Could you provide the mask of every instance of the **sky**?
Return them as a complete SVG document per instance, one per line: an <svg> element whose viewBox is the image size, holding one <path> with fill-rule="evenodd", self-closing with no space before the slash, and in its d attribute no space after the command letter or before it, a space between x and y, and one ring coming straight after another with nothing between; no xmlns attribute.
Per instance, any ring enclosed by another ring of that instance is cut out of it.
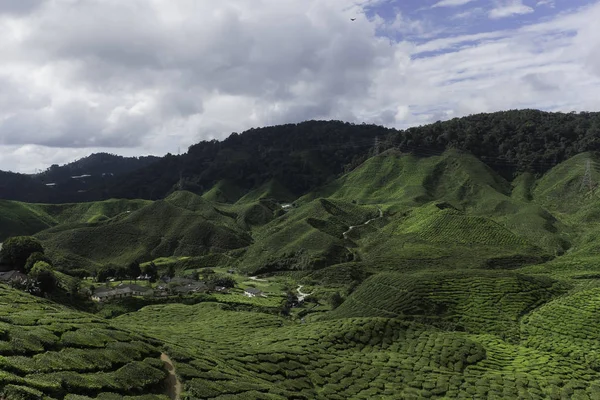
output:
<svg viewBox="0 0 600 400"><path fill-rule="evenodd" d="M331 119L379 124L400 129L472 114L531 107L549 111L600 111L600 0L226 0L0 0L0 170L30 173L101 151L128 156L175 154L202 140L221 139L250 128L315 119Z"/></svg>

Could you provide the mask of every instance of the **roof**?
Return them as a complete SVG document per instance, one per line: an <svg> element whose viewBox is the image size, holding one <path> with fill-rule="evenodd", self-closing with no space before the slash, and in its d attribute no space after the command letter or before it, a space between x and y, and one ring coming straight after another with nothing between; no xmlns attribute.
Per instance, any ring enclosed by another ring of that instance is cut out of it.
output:
<svg viewBox="0 0 600 400"><path fill-rule="evenodd" d="M191 284L198 283L198 281L192 279L180 277L175 277L170 280L170 282L177 284Z"/></svg>
<svg viewBox="0 0 600 400"><path fill-rule="evenodd" d="M262 291L258 289L250 287L251 288L247 288L246 287L245 292L253 294L257 294L262 293Z"/></svg>
<svg viewBox="0 0 600 400"><path fill-rule="evenodd" d="M24 280L28 278L27 275L24 274L17 270L11 270L4 272L0 272L0 280L7 282L9 281L18 280Z"/></svg>
<svg viewBox="0 0 600 400"><path fill-rule="evenodd" d="M151 290L151 288L134 284L131 284L127 286L129 286L133 291L144 292Z"/></svg>
<svg viewBox="0 0 600 400"><path fill-rule="evenodd" d="M104 288L97 289L93 295L95 297L109 297L124 294L133 293L133 290L129 287L117 287L119 288L107 289L102 289Z"/></svg>

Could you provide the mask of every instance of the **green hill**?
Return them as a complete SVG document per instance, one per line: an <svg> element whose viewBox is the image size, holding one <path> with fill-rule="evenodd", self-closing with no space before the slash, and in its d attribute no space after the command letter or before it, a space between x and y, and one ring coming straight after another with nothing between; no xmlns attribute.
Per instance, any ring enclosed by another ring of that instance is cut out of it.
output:
<svg viewBox="0 0 600 400"><path fill-rule="evenodd" d="M508 339L518 338L519 319L523 315L565 291L558 282L544 277L531 277L506 271L454 271L450 272L429 272L414 274L385 273L375 275L367 280L338 308L331 314L331 318L366 317L378 317L409 318L439 326L475 333L494 333Z"/></svg>
<svg viewBox="0 0 600 400"><path fill-rule="evenodd" d="M215 184L212 188L203 194L202 197L211 202L216 203L234 203L240 199L244 194L244 190L236 185L236 184L228 180L221 180Z"/></svg>
<svg viewBox="0 0 600 400"><path fill-rule="evenodd" d="M0 243L11 236L30 235L55 225L56 221L42 210L34 205L19 202L0 200Z"/></svg>
<svg viewBox="0 0 600 400"><path fill-rule="evenodd" d="M316 192L318 196L335 198L369 204L391 204L407 206L417 206L433 200L444 199L453 203L467 207L474 206L478 200L493 193L506 194L510 193L510 185L483 163L471 155L454 150L447 151L443 155L423 158L391 150L370 159L353 171Z"/></svg>
<svg viewBox="0 0 600 400"><path fill-rule="evenodd" d="M137 210L151 203L145 200L120 200L112 199L104 201L84 203L58 204L33 204L0 200L0 240L5 239L9 236L30 235L60 224L90 223L103 221L125 213Z"/></svg>
<svg viewBox="0 0 600 400"><path fill-rule="evenodd" d="M289 203L295 200L297 196L293 194L286 188L276 180L271 180L258 188L251 191L246 194L236 202L240 204L256 202L262 199L270 199L282 203Z"/></svg>
<svg viewBox="0 0 600 400"><path fill-rule="evenodd" d="M300 270L324 267L353 259L353 254L347 247L343 234L352 225L358 225L377 215L377 210L372 207L361 206L336 200L319 199L292 210L269 223L257 229L253 234L254 242L248 249L242 260L242 268L249 272L260 272L296 269Z"/></svg>
<svg viewBox="0 0 600 400"><path fill-rule="evenodd" d="M202 195L180 190L157 202L114 200L104 202L57 205L3 204L5 220L14 215L13 229L43 229L38 236L59 268L93 268L102 264L155 260L162 268L169 263L177 265L177 274L198 272L207 282L213 275L237 283L228 293L220 292L148 300L134 299L136 310L107 321L35 299L38 303L80 316L88 324L135 337L169 354L184 387L183 399L278 399L469 398L600 399L599 301L600 297L600 234L597 196L581 186L590 159L592 184L596 179L593 153L585 153L556 166L543 175L522 173L509 180L473 156L456 149L425 157L390 150L356 164L355 168L298 199L275 177L256 185L223 179ZM0 337L0 363L10 380L58 398L80 381L101 385L95 378L52 374L42 368L50 361L29 350L16 354L1 353L2 341L22 346L22 342ZM0 322L16 325L25 332L43 327L42 318L24 323L18 318L30 318L15 305L28 296L6 289L13 302L0 308ZM156 365L156 353L147 352L98 371L104 382L131 363L140 368ZM71 321L56 343L35 350L70 354L62 347L81 326ZM91 392L83 389L76 394L102 399L108 386L100 386ZM243 290L253 286L265 291L266 298L246 298ZM150 383L132 394L160 394L158 387ZM118 395L131 394L130 389L109 387ZM296 308L293 293L306 298ZM229 155L248 161L242 152ZM154 383L159 373L147 370ZM59 315L47 316L62 323Z"/></svg>
<svg viewBox="0 0 600 400"><path fill-rule="evenodd" d="M38 234L48 254L66 268L81 265L96 265L106 263L118 263L125 264L135 260L146 261L155 258L176 255L185 255L189 256L202 255L212 251L218 252L247 246L250 242L250 237L237 226L234 218L221 213L212 206L204 204L200 198L192 201L184 195L174 193L173 198L151 203L135 211L119 215L107 220L83 224L62 225Z"/></svg>

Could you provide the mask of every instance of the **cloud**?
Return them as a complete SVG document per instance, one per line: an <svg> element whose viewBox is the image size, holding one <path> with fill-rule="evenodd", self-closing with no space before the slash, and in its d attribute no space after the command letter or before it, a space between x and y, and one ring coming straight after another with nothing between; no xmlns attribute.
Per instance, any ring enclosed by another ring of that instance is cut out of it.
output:
<svg viewBox="0 0 600 400"><path fill-rule="evenodd" d="M516 15L520 15L527 14L534 12L533 8L523 4L522 0L511 0L502 2L495 8L490 11L488 15L490 19L497 19L509 17Z"/></svg>
<svg viewBox="0 0 600 400"><path fill-rule="evenodd" d="M346 0L271 0L214 2L207 0L66 0L48 2L26 12L0 15L0 128L0 169L27 171L69 161L98 150L128 155L173 153L203 139L220 139L248 128L313 119L340 119L355 122L372 122L401 128L472 113L524 107L554 110L594 110L599 108L600 68L600 5L583 8L515 29L494 30L458 36L431 22L428 15L420 17L402 11L386 18L363 15L365 7L389 6L384 1L351 3ZM512 2L498 5L514 6L522 3Z"/></svg>
<svg viewBox="0 0 600 400"><path fill-rule="evenodd" d="M536 4L536 7L545 6L552 8L556 7L555 6L555 1L553 0L538 0Z"/></svg>
<svg viewBox="0 0 600 400"><path fill-rule="evenodd" d="M478 0L441 0L433 5L432 8L443 7L455 7L465 5L472 2Z"/></svg>
<svg viewBox="0 0 600 400"><path fill-rule="evenodd" d="M0 3L0 15L5 14L20 15L27 14L35 10L43 5L48 0L2 0Z"/></svg>

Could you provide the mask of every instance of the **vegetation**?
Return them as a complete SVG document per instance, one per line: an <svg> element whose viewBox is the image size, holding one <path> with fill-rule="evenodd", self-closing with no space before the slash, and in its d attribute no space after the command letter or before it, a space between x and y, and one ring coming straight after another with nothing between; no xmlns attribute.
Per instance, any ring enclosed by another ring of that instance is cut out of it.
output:
<svg viewBox="0 0 600 400"><path fill-rule="evenodd" d="M370 126L315 122L249 131L220 142L200 143L182 157L170 156L129 176L131 184L106 189L162 200L118 200L65 204L0 203L0 221L13 221L2 234L16 236L11 230L33 234L45 250L44 254L31 251L21 261L47 298L33 297L21 291L0 286L0 390L5 398L105 399L127 398L164 399L166 370L157 357L164 351L172 359L186 399L550 398L596 399L600 397L600 319L600 264L597 153L585 152L564 160L580 150L595 149L596 114L551 114L525 110L470 117L397 132ZM146 274L152 279L142 284L157 295L128 297L95 304L82 293L117 287L119 279L133 279ZM174 286L198 286L198 292L169 293ZM329 148L335 140L349 139L349 148ZM368 148L379 135L381 152L375 155ZM183 166L183 190L175 190ZM89 312L80 312L58 305L58 301ZM7 239L3 252L15 247Z"/></svg>
<svg viewBox="0 0 600 400"><path fill-rule="evenodd" d="M17 236L9 238L4 244L0 252L0 263L11 266L17 269L25 270L25 266L30 256L35 253L43 253L44 251L41 243L33 237L25 236Z"/></svg>
<svg viewBox="0 0 600 400"><path fill-rule="evenodd" d="M0 285L0 321L1 337L0 344L3 396L7 398L52 398L56 399L71 398L76 395L103 398L110 396L138 396L142 393L155 394L157 400L162 392L161 381L167 376L159 357L160 351L155 342L137 334L116 328L92 315L73 311L46 300L40 299Z"/></svg>
<svg viewBox="0 0 600 400"><path fill-rule="evenodd" d="M116 180L120 176L150 165L160 159L152 156L140 157L125 157L104 153L97 153L62 166L54 164L45 171L31 175L20 174L0 171L0 199L15 200L36 203L69 203L103 199L107 198L103 192L104 188Z"/></svg>

